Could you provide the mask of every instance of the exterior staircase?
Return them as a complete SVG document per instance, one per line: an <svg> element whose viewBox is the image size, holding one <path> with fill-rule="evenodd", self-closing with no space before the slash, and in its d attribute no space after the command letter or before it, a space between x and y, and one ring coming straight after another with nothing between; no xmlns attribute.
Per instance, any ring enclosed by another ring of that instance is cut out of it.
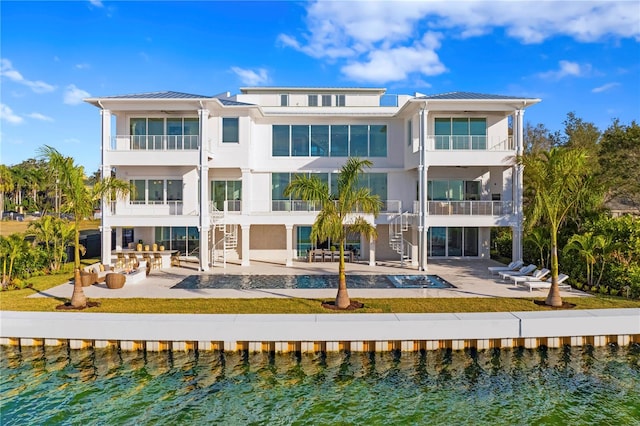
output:
<svg viewBox="0 0 640 426"><path fill-rule="evenodd" d="M214 267L218 262L222 262L223 267L226 267L227 257L228 253L236 249L238 241L238 224L227 224L226 219L225 212L217 209L212 205L210 209L210 224L212 228L212 238L214 241L211 252L211 263ZM215 242L216 232L214 231L220 231L222 234L222 238Z"/></svg>
<svg viewBox="0 0 640 426"><path fill-rule="evenodd" d="M411 262L412 250L413 246L410 242L405 240L404 236L404 232L408 230L411 217L410 213L400 211L389 219L389 243L391 248L400 255L401 265L404 266L407 261Z"/></svg>

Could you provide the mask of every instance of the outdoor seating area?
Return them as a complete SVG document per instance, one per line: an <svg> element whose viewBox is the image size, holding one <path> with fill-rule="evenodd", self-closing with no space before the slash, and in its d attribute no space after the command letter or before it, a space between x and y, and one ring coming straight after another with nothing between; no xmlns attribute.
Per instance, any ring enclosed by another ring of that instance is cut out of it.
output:
<svg viewBox="0 0 640 426"><path fill-rule="evenodd" d="M308 251L307 260L309 263L316 262L335 262L339 261L340 255L339 250L317 249L313 249ZM354 250L344 250L344 257L346 262L353 262L357 255Z"/></svg>
<svg viewBox="0 0 640 426"><path fill-rule="evenodd" d="M538 269L536 265L532 264L524 266L522 261L515 261L504 267L488 267L489 272L493 275L498 274L503 281L512 280L516 288L520 286L527 288L531 293L533 289L549 289L552 283L549 274L552 272L547 268L542 268ZM558 276L558 284L561 289L570 291L572 289L570 285L565 283L569 276L560 272Z"/></svg>

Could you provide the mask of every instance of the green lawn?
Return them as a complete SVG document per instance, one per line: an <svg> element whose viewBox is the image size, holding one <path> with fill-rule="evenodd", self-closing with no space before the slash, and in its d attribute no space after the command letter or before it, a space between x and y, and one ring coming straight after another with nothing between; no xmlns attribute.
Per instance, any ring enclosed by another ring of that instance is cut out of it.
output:
<svg viewBox="0 0 640 426"><path fill-rule="evenodd" d="M100 307L88 309L84 312L131 313L191 313L206 314L294 313L298 314L327 313L335 313L320 307L320 299L276 299L272 298L258 299L139 299L91 299L101 303ZM365 304L365 308L357 311L359 313L428 313L538 311L550 309L532 302L540 298L416 298L394 299L357 299ZM35 277L28 280L34 288L0 292L0 310L35 311L55 311L56 306L66 301L52 298L28 298L28 296L66 282L73 275L69 272L64 274ZM640 308L640 301L611 297L596 296L588 298L565 298L564 300L575 304L577 309L632 308Z"/></svg>

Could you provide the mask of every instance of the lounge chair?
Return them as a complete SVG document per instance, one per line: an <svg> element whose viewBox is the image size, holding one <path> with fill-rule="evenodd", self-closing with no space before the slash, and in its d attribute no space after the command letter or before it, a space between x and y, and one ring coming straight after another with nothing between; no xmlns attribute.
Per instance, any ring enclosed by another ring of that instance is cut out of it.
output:
<svg viewBox="0 0 640 426"><path fill-rule="evenodd" d="M530 292L534 289L548 289L552 286L551 278L547 279L549 280L543 281L541 280L527 281L523 283L528 288ZM562 289L566 289L570 290L571 286L568 284L563 284L563 282L567 280L569 276L565 274L558 274L558 286Z"/></svg>
<svg viewBox="0 0 640 426"><path fill-rule="evenodd" d="M499 272L500 277L504 280L511 276L523 276L531 274L535 269L536 271L537 266L533 264L528 264L530 265L524 266L517 271L507 271Z"/></svg>
<svg viewBox="0 0 640 426"><path fill-rule="evenodd" d="M519 276L510 276L509 278L513 280L515 284L522 283L528 281L540 281L544 279L550 272L550 270L546 268L541 268L543 269L538 269L534 271L531 275Z"/></svg>
<svg viewBox="0 0 640 426"><path fill-rule="evenodd" d="M525 263L521 260L517 260L510 263L506 266L500 266L488 267L489 272L493 275L497 275L499 272L510 271L516 271L521 268L524 264Z"/></svg>

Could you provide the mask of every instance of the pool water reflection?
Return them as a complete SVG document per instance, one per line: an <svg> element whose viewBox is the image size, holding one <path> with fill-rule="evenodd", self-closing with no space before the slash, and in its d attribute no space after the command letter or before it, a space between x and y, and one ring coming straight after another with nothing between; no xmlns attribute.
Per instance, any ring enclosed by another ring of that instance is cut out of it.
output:
<svg viewBox="0 0 640 426"><path fill-rule="evenodd" d="M615 345L603 348L521 349L453 352L449 350L417 353L340 353L292 354L197 352L121 352L115 349L69 350L65 347L26 348L4 347L0 350L0 385L3 425L42 424L257 424L480 424L561 424L582 425L605 424L640 424L640 345L620 348Z"/></svg>

